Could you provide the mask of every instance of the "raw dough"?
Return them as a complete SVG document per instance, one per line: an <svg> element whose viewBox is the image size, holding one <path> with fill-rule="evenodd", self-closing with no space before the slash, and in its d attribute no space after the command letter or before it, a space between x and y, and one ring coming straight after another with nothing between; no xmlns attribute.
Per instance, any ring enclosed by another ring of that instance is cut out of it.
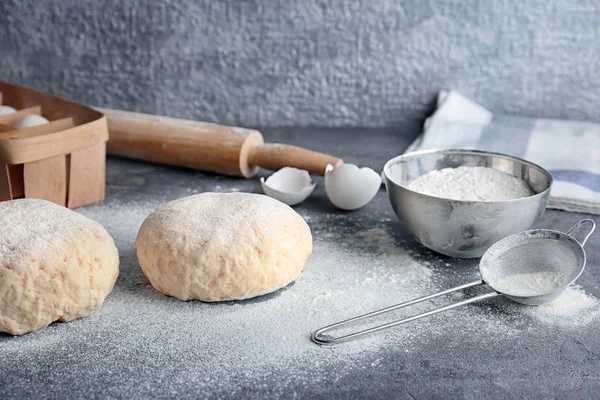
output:
<svg viewBox="0 0 600 400"><path fill-rule="evenodd" d="M47 326L54 321L69 321L76 318L88 316L101 305L112 289L119 272L119 261L118 252L112 239L101 225L78 213L44 200L30 199L0 202L0 309L0 330L15 335L27 333Z"/></svg>
<svg viewBox="0 0 600 400"><path fill-rule="evenodd" d="M244 193L204 193L179 199L165 204L149 215L140 228L136 243L138 257L143 271L154 287L161 292L182 300L196 299L208 302L249 298L272 292L287 285L299 275L306 260L312 251L312 238L310 230L304 219L287 205L263 195Z"/></svg>

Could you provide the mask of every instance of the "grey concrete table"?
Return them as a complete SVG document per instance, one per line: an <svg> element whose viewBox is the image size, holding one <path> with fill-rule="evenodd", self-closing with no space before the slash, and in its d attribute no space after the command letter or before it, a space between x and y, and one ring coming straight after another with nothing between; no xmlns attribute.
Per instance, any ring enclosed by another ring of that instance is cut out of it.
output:
<svg viewBox="0 0 600 400"><path fill-rule="evenodd" d="M438 336L416 352L400 348L377 355L379 361L376 366L368 359L342 371L327 365L306 371L269 369L257 380L236 377L235 389L217 385L199 390L192 378L212 372L202 370L202 364L182 365L173 359L151 360L152 355L124 348L123 336L99 332L94 341L112 340L111 346L68 341L55 336L51 345L41 347L35 344L35 336L12 337L0 334L0 399L19 398L155 398L167 397L188 398L271 398L405 398L410 399L445 398L600 398L600 333L594 325L569 333L553 329L534 335L523 333L508 342L447 338ZM186 188L193 187L200 192L214 187L216 183L249 191L260 192L259 182L224 177L188 170L114 158L108 158L107 197L120 197L124 203L150 194L174 199L186 194ZM342 156L348 161L380 170L386 160L402 152L418 131L420 125L415 121L398 130L361 130L275 129L264 132L268 141L303 145ZM369 212L361 210L353 213L353 228L368 227L385 220L397 238L411 240L394 219L385 195L382 190L369 207ZM595 260L582 276L588 293L600 298L600 241L596 234L586 248L589 260ZM320 183L317 192L298 208L312 213L311 227L317 231L328 222L318 215L338 213L327 201ZM135 291L137 286L147 286L140 274L125 270L136 267L134 250L121 254L123 280L117 283ZM566 229L584 215L548 210L537 226ZM449 277L447 285L464 280L465 276ZM303 373L309 380L296 381L292 376ZM197 353L200 360L204 349L180 349Z"/></svg>

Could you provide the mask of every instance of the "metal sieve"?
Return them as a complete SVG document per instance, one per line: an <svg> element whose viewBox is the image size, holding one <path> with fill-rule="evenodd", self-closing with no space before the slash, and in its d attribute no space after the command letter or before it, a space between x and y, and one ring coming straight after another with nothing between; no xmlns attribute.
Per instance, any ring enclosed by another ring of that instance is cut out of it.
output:
<svg viewBox="0 0 600 400"><path fill-rule="evenodd" d="M334 344L426 317L464 305L499 296L504 296L513 301L529 305L538 305L548 303L560 295L564 289L577 280L585 268L586 260L584 246L595 229L595 222L591 219L582 219L565 233L557 231L544 229L528 230L511 235L497 242L487 250L481 259L479 266L481 280L476 281L392 306L330 325L315 331L311 338L316 344ZM449 305L399 320L336 337L324 334L329 331L362 320L380 315L471 287L486 285L493 290ZM562 278L551 288L541 286L524 289L518 283L521 275L536 274L555 274ZM583 224L591 224L590 228L582 242L578 241L570 235Z"/></svg>

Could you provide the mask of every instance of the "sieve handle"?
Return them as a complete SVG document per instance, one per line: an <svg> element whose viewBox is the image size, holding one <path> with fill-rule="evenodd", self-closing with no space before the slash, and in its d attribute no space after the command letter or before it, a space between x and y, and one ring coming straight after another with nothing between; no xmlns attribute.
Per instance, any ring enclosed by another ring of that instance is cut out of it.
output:
<svg viewBox="0 0 600 400"><path fill-rule="evenodd" d="M578 222L566 232L566 234L572 236L572 233L577 229L583 225L587 223L591 224L591 227L581 243L580 241L581 246L584 247L589 238L595 230L596 226L595 221L591 219L587 218L583 219Z"/></svg>
<svg viewBox="0 0 600 400"><path fill-rule="evenodd" d="M316 343L321 345L330 344L334 344L368 334L423 318L464 305L502 295L496 292L491 292L479 295L456 303L419 314L399 320L358 331L341 336L333 337L323 333L361 320L370 318L432 299L458 291L468 288L485 284L482 280L479 280L439 292L392 306L376 311L342 321L322 328L316 331L311 335L311 339Z"/></svg>

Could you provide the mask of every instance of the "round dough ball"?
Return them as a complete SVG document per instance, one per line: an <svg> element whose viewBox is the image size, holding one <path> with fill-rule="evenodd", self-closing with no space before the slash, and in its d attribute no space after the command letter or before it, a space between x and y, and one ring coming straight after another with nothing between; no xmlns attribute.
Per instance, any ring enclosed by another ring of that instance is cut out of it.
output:
<svg viewBox="0 0 600 400"><path fill-rule="evenodd" d="M163 205L147 217L140 228L136 242L138 258L143 271L154 287L161 292L182 300L196 299L208 302L245 299L269 293L287 285L299 275L306 260L312 251L312 238L310 230L303 218L288 206L267 196L247 193L204 193L179 199Z"/></svg>
<svg viewBox="0 0 600 400"><path fill-rule="evenodd" d="M47 201L34 199L21 199L10 201L0 202L0 305L0 331L16 335L27 333L47 326L56 320L69 321L76 318L88 316L101 305L112 289L119 272L119 261L118 252L112 239L100 224L80 214Z"/></svg>

